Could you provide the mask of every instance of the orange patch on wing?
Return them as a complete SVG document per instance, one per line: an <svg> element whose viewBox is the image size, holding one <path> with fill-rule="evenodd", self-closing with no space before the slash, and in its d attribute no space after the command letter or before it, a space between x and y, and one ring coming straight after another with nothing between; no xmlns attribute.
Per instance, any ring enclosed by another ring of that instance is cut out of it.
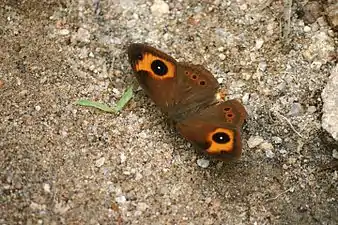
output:
<svg viewBox="0 0 338 225"><path fill-rule="evenodd" d="M173 78L175 75L175 70L176 72L175 66L174 64L166 60L159 57L153 55L149 53L144 53L142 59L137 61L136 66L135 64L135 69L137 72L140 71L145 71L149 73L151 77L155 79L160 80L171 78ZM159 60L163 62L167 67L168 68L168 72L164 75L160 76L161 75L157 75L152 71L151 66L152 62L156 60Z"/></svg>
<svg viewBox="0 0 338 225"><path fill-rule="evenodd" d="M210 133L209 134L207 137L208 142L212 144L210 146L207 150L208 153L213 154L221 153L222 151L229 152L233 151L234 145L234 131L228 129L222 128L217 128L217 129ZM216 143L212 138L214 134L218 133L221 132L228 134L230 140L226 143Z"/></svg>

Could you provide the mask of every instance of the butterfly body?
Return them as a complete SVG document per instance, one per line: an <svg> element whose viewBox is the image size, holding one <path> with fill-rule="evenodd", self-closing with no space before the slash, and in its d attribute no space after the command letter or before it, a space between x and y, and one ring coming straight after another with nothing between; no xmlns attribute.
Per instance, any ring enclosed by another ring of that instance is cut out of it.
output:
<svg viewBox="0 0 338 225"><path fill-rule="evenodd" d="M166 54L150 46L143 44L131 44L128 49L128 55L131 66L140 85L148 95L163 112L167 114L169 118L175 122L177 130L189 141L199 148L202 152L225 160L234 158L238 158L241 154L241 145L240 130L244 121L247 116L245 109L238 101L232 100L221 102L216 98L219 88L219 84L213 75L201 65L194 65L178 62L173 58Z"/></svg>

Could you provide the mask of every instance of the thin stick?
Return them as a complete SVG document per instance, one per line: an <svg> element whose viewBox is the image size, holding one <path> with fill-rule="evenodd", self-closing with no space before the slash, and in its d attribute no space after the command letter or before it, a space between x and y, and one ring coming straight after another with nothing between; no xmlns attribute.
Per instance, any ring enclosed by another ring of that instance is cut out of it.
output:
<svg viewBox="0 0 338 225"><path fill-rule="evenodd" d="M303 136L296 130L292 124L289 119L284 116L277 111L273 111L279 118L283 118L290 126L293 131L300 137L303 138Z"/></svg>
<svg viewBox="0 0 338 225"><path fill-rule="evenodd" d="M287 192L291 192L289 191L293 190L294 187L290 187L290 188L283 192L278 194L278 195L272 198L266 200L266 202L270 201L275 200L281 196L287 193Z"/></svg>

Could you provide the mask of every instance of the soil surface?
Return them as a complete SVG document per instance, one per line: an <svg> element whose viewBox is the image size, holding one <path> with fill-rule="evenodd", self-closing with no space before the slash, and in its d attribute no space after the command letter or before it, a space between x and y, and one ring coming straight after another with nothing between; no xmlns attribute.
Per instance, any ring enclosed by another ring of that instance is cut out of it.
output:
<svg viewBox="0 0 338 225"><path fill-rule="evenodd" d="M315 2L322 7L309 7L308 1L297 1L288 7L287 1L229 0L150 1L140 0L98 0L24 1L4 0L0 5L0 224L267 224L338 224L338 174L332 152L338 145L321 127L322 91L332 68L336 65L337 34L325 9L336 1ZM78 99L87 99L114 105L135 79L127 59L126 48L132 42L146 42L168 53L178 60L203 65L211 71L228 93L227 97L240 99L250 115L243 130L243 154L240 160L233 162L222 162L204 157L176 132L171 123L141 90L137 90L134 97L119 114L112 114L74 104Z"/></svg>

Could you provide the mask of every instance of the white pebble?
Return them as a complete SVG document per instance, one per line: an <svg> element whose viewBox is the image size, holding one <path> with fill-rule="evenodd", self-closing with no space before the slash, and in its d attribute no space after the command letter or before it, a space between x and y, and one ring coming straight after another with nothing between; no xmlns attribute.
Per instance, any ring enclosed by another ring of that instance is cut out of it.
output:
<svg viewBox="0 0 338 225"><path fill-rule="evenodd" d="M162 0L155 0L153 5L151 7L151 11L153 15L157 16L161 16L161 15L169 13L169 5L165 2Z"/></svg>
<svg viewBox="0 0 338 225"><path fill-rule="evenodd" d="M247 143L249 148L253 148L261 144L264 140L262 137L258 136L252 136L248 139Z"/></svg>
<svg viewBox="0 0 338 225"><path fill-rule="evenodd" d="M271 150L265 150L266 157L269 158L273 158L275 155L275 153Z"/></svg>
<svg viewBox="0 0 338 225"><path fill-rule="evenodd" d="M277 144L281 144L282 142L282 138L278 137L272 137L273 142Z"/></svg>
<svg viewBox="0 0 338 225"><path fill-rule="evenodd" d="M311 31L311 27L307 26L304 27L304 32L310 32Z"/></svg>
<svg viewBox="0 0 338 225"><path fill-rule="evenodd" d="M222 61L226 59L226 57L222 52L221 54L220 52L219 57Z"/></svg>
<svg viewBox="0 0 338 225"><path fill-rule="evenodd" d="M242 98L243 105L244 103L245 105L248 104L250 98L250 94L249 93L245 93Z"/></svg>
<svg viewBox="0 0 338 225"><path fill-rule="evenodd" d="M41 106L37 105L36 107L35 105L35 110L38 111L42 110L41 109Z"/></svg>
<svg viewBox="0 0 338 225"><path fill-rule="evenodd" d="M60 31L59 29L59 34L64 36L69 34L71 32L67 29L61 29Z"/></svg>
<svg viewBox="0 0 338 225"><path fill-rule="evenodd" d="M96 159L95 165L96 167L100 167L103 166L104 162L105 162L105 158L103 157L99 158L97 161Z"/></svg>
<svg viewBox="0 0 338 225"><path fill-rule="evenodd" d="M260 39L257 39L255 45L255 50L257 50L261 48L264 43L264 40Z"/></svg>
<svg viewBox="0 0 338 225"><path fill-rule="evenodd" d="M335 149L333 149L332 154L333 158L338 159L338 151Z"/></svg>
<svg viewBox="0 0 338 225"><path fill-rule="evenodd" d="M43 186L44 191L48 193L50 193L50 185L48 183L44 183Z"/></svg>
<svg viewBox="0 0 338 225"><path fill-rule="evenodd" d="M120 156L120 162L123 163L125 162L127 157L126 157L124 153L121 153Z"/></svg>
<svg viewBox="0 0 338 225"><path fill-rule="evenodd" d="M122 204L120 203L125 203L126 201L126 197L122 195L115 198L115 200L116 202Z"/></svg>
<svg viewBox="0 0 338 225"><path fill-rule="evenodd" d="M264 150L272 150L273 149L273 145L271 143L267 142L264 142L260 144L260 148Z"/></svg>
<svg viewBox="0 0 338 225"><path fill-rule="evenodd" d="M198 159L197 162L198 166L200 166L202 168L207 168L209 166L210 162L209 160L205 159Z"/></svg>

